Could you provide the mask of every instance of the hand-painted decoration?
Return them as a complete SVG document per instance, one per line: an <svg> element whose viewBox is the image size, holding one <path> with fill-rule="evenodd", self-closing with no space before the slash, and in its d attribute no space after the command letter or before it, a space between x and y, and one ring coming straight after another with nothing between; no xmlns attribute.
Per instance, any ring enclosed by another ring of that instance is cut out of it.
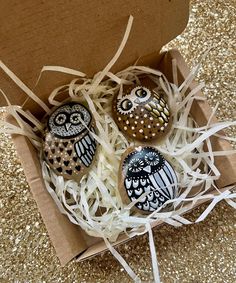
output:
<svg viewBox="0 0 236 283"><path fill-rule="evenodd" d="M176 197L178 189L178 183L176 173L168 161L161 155L159 151L152 147L142 147L140 146L136 148L129 148L123 156L120 168L120 180L119 188L121 196L125 203L137 201L135 205L139 210L146 212L152 212L163 205L168 200L170 200Z"/></svg>
<svg viewBox="0 0 236 283"><path fill-rule="evenodd" d="M124 134L133 139L141 141L153 141L161 138L168 132L170 124L170 112L168 104L164 96L163 92L157 91L153 88L147 86L141 85L137 86L137 85L124 91L125 95L115 97L113 101L113 117L119 128Z"/></svg>
<svg viewBox="0 0 236 283"><path fill-rule="evenodd" d="M49 117L43 144L43 150L45 159L47 163L57 174L69 179L74 179L79 181L84 174L86 174L94 159L97 145L95 140L91 132L95 132L93 118L91 113L86 106L80 103L70 102L57 108Z"/></svg>

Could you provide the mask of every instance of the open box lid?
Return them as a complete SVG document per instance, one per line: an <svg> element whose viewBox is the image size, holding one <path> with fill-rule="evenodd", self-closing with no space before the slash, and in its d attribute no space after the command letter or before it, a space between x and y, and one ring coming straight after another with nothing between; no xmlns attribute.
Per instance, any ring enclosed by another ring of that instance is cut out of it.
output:
<svg viewBox="0 0 236 283"><path fill-rule="evenodd" d="M73 78L68 75L51 72L43 73L39 84L35 87L40 71L44 65L57 65L79 70L90 76L103 69L115 53L122 39L127 23L129 15L134 15L134 22L128 42L121 56L112 71L118 71L134 63L139 57L151 54L157 55L161 47L183 31L187 23L189 15L189 0L137 0L133 1L119 0L114 1L106 0L99 1L89 0L85 1L79 0L72 0L65 3L61 0L55 1L38 1L25 0L23 4L15 0L9 0L1 4L1 13L5 16L0 18L0 48L1 60L29 87L45 102L50 92L56 87L69 82ZM7 95L12 104L22 105L27 97L1 69L0 74L0 87ZM40 109L31 102L27 103L27 108L37 116ZM5 100L0 95L0 106L5 105Z"/></svg>

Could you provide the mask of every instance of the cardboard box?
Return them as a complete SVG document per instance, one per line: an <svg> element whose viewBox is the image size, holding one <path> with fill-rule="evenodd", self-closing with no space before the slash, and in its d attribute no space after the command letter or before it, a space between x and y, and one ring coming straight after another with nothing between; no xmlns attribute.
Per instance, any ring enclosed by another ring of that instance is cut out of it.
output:
<svg viewBox="0 0 236 283"><path fill-rule="evenodd" d="M179 52L175 50L160 54L161 47L182 32L187 24L189 11L189 0L183 0L151 0L147 1L143 0L129 1L122 0L112 1L105 0L99 1L90 0L86 1L71 0L66 3L62 0L40 1L25 0L23 5L15 0L9 0L1 4L1 13L6 16L0 19L1 37L1 60L16 74L46 103L50 92L56 87L69 82L73 77L68 75L52 72L43 74L39 84L35 86L41 68L45 65L58 65L80 70L86 73L90 76L99 71L106 65L113 56L121 40L130 14L134 15L134 23L126 48L112 70L115 72L133 64L137 58L142 57L138 63L160 69L171 81L171 61L174 57L177 61L179 81L183 80L187 75L189 71ZM61 214L45 188L37 153L27 138L14 134L13 139L34 198L38 206L52 242L62 265L77 256L80 261L107 249L101 239L90 237L77 226L71 223L65 216ZM12 104L23 105L23 109L28 109L39 118L45 113L15 85L4 72L0 71L0 86L8 96ZM236 160L235 156L216 157L216 164L222 175L217 184L221 189L236 182ZM211 107L204 101L194 103L191 112L198 125L204 125L211 113ZM227 150L232 148L228 142L214 138L212 141L214 150ZM123 234L116 244L128 240ZM4 105L5 101L0 95L0 106Z"/></svg>

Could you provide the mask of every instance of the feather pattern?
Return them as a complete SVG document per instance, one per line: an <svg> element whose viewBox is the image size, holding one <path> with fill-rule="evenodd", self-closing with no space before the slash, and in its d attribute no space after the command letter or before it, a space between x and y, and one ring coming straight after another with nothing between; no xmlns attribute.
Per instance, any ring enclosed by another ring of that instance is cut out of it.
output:
<svg viewBox="0 0 236 283"><path fill-rule="evenodd" d="M96 149L96 142L94 139L94 138L90 132L89 132L84 136L79 140L79 141L75 143L74 147L77 155L84 166L89 167L91 164L93 160L95 151Z"/></svg>

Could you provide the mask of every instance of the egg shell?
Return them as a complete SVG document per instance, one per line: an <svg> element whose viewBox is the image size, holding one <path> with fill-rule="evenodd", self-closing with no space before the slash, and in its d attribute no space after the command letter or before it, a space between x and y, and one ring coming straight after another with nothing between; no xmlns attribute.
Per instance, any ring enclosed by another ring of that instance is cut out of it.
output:
<svg viewBox="0 0 236 283"><path fill-rule="evenodd" d="M65 179L72 180L79 182L84 175L88 173L95 159L97 144L91 132L95 132L95 124L94 119L86 103L75 101L69 101L53 109L47 120L42 146L44 159L51 169L59 176L63 176ZM56 124L57 119L64 117L65 122L62 125ZM83 123L78 123L78 116L82 117L87 126L87 128L83 126Z"/></svg>
<svg viewBox="0 0 236 283"><path fill-rule="evenodd" d="M137 147L129 147L122 156L119 169L118 180L119 180L118 185L119 190L123 203L127 205L139 197L146 192L147 192L146 196L137 203L131 210L144 214L148 214L154 211L168 200L176 197L178 193L178 181L176 173L170 163L170 162L165 159L156 148L149 146L139 146ZM164 209L169 209L171 205L167 205ZM148 159L152 157L152 162ZM136 171L132 170L136 167ZM135 166L137 162L138 166ZM143 207L145 203L146 207Z"/></svg>
<svg viewBox="0 0 236 283"><path fill-rule="evenodd" d="M172 123L171 111L169 107L167 97L163 90L155 91L152 91L158 87L149 77L140 78L140 84L138 85L134 84L130 86L125 85L124 87L122 96L120 98L118 93L114 96L112 104L112 110L113 118L121 132L127 137L133 140L136 140L144 142L149 142L162 141L169 131L171 127ZM141 91L137 88L143 88L148 91L147 100L144 98L138 99L135 93Z"/></svg>

